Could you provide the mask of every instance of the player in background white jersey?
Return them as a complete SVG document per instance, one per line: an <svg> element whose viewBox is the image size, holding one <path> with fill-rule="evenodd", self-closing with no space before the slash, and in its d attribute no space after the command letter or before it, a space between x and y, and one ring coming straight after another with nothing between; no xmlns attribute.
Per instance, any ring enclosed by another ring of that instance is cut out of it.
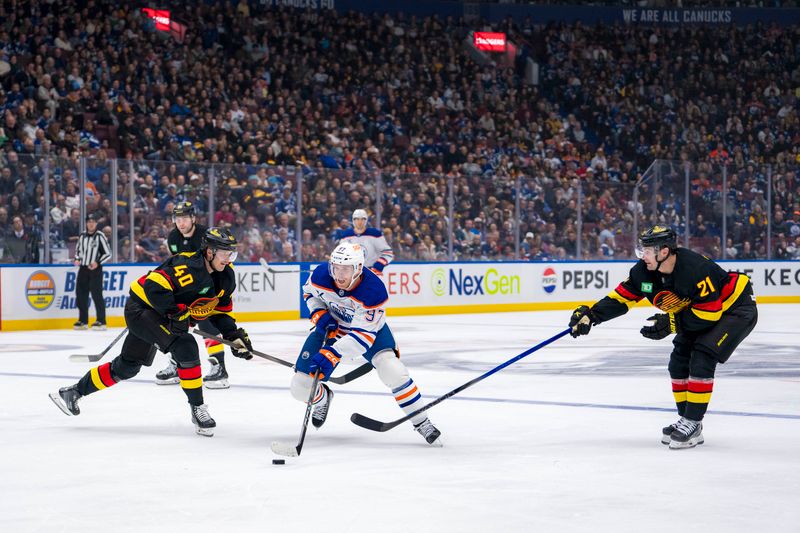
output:
<svg viewBox="0 0 800 533"><path fill-rule="evenodd" d="M364 266L364 251L361 245L344 241L336 246L328 263L317 266L303 288L305 301L311 314L311 320L315 327L305 342L296 363L296 371L291 383L291 392L298 401L308 402L314 375L318 369L322 376L313 401L312 424L318 428L324 424L333 398L333 392L325 383L341 359L362 357L372 364L382 382L391 389L397 403L407 415L422 407L422 398L404 363L400 361L395 339L385 320L385 307L389 293L380 278ZM442 446L441 433L422 412L411 420L416 430L433 446Z"/></svg>
<svg viewBox="0 0 800 533"><path fill-rule="evenodd" d="M367 226L368 217L367 212L363 209L357 209L353 212L352 219L352 227L345 230L341 237L340 242L347 242L360 244L364 248L366 260L365 265L375 273L381 276L383 270L394 258L393 252L380 229Z"/></svg>

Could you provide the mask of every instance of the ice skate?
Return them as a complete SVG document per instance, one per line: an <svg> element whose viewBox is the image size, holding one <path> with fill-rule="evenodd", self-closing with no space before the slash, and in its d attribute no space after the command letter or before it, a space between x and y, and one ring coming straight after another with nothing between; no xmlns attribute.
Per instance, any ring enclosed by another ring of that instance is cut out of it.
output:
<svg viewBox="0 0 800 533"><path fill-rule="evenodd" d="M73 325L73 329L77 331L78 330L87 330L89 326L85 323L81 321L76 321Z"/></svg>
<svg viewBox="0 0 800 533"><path fill-rule="evenodd" d="M324 399L314 406L311 420L314 427L318 429L325 423L334 394L332 390L325 384L321 384L321 386L326 392Z"/></svg>
<svg viewBox="0 0 800 533"><path fill-rule="evenodd" d="M93 323L90 329L93 331L105 331L107 330L107 326L104 322L96 321L97 322Z"/></svg>
<svg viewBox="0 0 800 533"><path fill-rule="evenodd" d="M665 445L669 445L671 441L671 434L677 427L678 422L677 421L674 423L669 425L662 428L662 434L661 443Z"/></svg>
<svg viewBox="0 0 800 533"><path fill-rule="evenodd" d="M426 442L432 446L437 447L442 447L443 443L441 438L441 432L432 424L427 417L424 421L419 424L414 425L414 429L425 438Z"/></svg>
<svg viewBox="0 0 800 533"><path fill-rule="evenodd" d="M220 363L216 357L210 356L209 360L211 367L207 375L203 379L205 387L209 389L226 389L230 387L228 379L228 375L224 365Z"/></svg>
<svg viewBox="0 0 800 533"><path fill-rule="evenodd" d="M179 383L180 379L177 373L177 364L174 360L170 358L168 366L160 371L156 374L155 379L156 384L162 385L175 384Z"/></svg>
<svg viewBox="0 0 800 533"><path fill-rule="evenodd" d="M676 428L671 435L671 440L669 444L670 449L678 449L691 448L704 443L704 438L702 434L702 422L696 421L683 417L676 423Z"/></svg>
<svg viewBox="0 0 800 533"><path fill-rule="evenodd" d="M82 396L77 390L76 384L71 386L59 389L58 393L49 393L50 398L62 412L69 416L76 416L80 414L80 410L77 403Z"/></svg>
<svg viewBox="0 0 800 533"><path fill-rule="evenodd" d="M208 436L213 436L216 424L213 418L211 417L205 404L191 406L192 423L196 426L196 431L199 435Z"/></svg>

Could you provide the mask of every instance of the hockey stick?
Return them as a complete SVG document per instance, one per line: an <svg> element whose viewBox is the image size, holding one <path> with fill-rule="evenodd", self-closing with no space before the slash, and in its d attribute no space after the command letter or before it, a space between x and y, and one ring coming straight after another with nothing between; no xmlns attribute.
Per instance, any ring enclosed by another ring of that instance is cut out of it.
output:
<svg viewBox="0 0 800 533"><path fill-rule="evenodd" d="M309 273L313 270L303 269L298 270L290 269L278 270L273 268L263 257L259 259L259 263L270 273L275 274Z"/></svg>
<svg viewBox="0 0 800 533"><path fill-rule="evenodd" d="M300 436L297 446L277 441L272 442L271 448L274 453L290 457L297 457L300 455L304 442L311 413L313 409L313 401L321 376L319 368L315 374L308 400L305 413Z"/></svg>
<svg viewBox="0 0 800 533"><path fill-rule="evenodd" d="M486 378L521 359L568 334L572 329L568 328L549 339L544 341L472 380L441 396L426 405L407 415L399 419L389 422L381 422L357 413L353 413L350 420L355 424L366 429L379 432L385 432L407 421L421 413L426 411L436 405Z"/></svg>
<svg viewBox="0 0 800 533"><path fill-rule="evenodd" d="M98 354L86 355L88 354L72 354L68 357L70 361L81 362L96 362L103 358L121 338L127 333L128 330L126 326L119 334L105 349Z"/></svg>
<svg viewBox="0 0 800 533"><path fill-rule="evenodd" d="M338 385L342 385L354 380L370 372L373 368L371 363L366 363L342 376L336 376L329 378L329 381ZM262 358L295 370L295 365L287 361L271 355L255 350L251 350L250 353ZM195 334L205 338L214 340L230 347L235 346L232 342L212 334L204 332L198 329L191 330Z"/></svg>

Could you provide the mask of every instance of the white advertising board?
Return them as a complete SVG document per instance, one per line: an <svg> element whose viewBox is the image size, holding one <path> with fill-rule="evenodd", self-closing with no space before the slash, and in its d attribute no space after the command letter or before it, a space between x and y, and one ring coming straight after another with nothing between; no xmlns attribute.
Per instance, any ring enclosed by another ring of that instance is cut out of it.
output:
<svg viewBox="0 0 800 533"><path fill-rule="evenodd" d="M513 262L477 263L392 263L384 272L383 278L390 295L388 310L389 315L408 315L570 309L581 303L590 303L604 296L626 278L633 262L562 262L540 263ZM76 320L75 287L77 268L61 265L43 265L39 267L3 267L0 271L0 330L68 328ZM280 272L270 273L258 264L236 265L237 291L234 296L234 312L240 321L293 319L308 315L301 297L299 265L281 265ZM759 303L800 303L800 262L758 261L721 262L723 268L749 273ZM109 326L124 326L123 311L131 282L148 271L153 265L112 265L104 268L104 290ZM303 270L312 265L302 264ZM95 312L91 305L90 316Z"/></svg>
<svg viewBox="0 0 800 533"><path fill-rule="evenodd" d="M0 329L7 330L69 328L79 318L74 295L78 268L66 265L42 265L37 267L5 267L0 270ZM299 273L271 274L259 265L238 265L234 268L237 279L237 290L234 294L234 311L238 319L244 321L291 319L299 317L299 297L298 293ZM130 284L153 268L153 265L123 265L106 265L103 270L103 293L106 306L107 322L110 326L124 326L124 307L129 297ZM94 319L94 304L90 302L89 315Z"/></svg>

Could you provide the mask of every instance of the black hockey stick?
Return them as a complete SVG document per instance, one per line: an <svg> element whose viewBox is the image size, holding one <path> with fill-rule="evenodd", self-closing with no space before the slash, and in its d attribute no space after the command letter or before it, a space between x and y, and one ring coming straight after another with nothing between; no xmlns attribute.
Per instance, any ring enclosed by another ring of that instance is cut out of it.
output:
<svg viewBox="0 0 800 533"><path fill-rule="evenodd" d="M381 422L357 413L353 413L350 420L355 424L369 430L380 432L385 432L409 420L414 417L486 378L521 359L566 335L572 330L568 328L549 339L544 341L470 381L437 398L426 405L407 415L394 421L388 422Z"/></svg>
<svg viewBox="0 0 800 533"><path fill-rule="evenodd" d="M281 274L304 273L311 273L313 270L303 269L296 270L292 268L288 268L283 270L274 269L263 257L259 259L259 263L270 273L275 274Z"/></svg>
<svg viewBox="0 0 800 533"><path fill-rule="evenodd" d="M126 326L119 334L103 351L98 354L93 354L89 355L85 354L72 354L68 357L70 361L83 362L96 362L103 358L120 339L127 333L128 330Z"/></svg>
<svg viewBox="0 0 800 533"><path fill-rule="evenodd" d="M346 384L370 372L373 368L371 363L366 363L342 376L336 376L329 378L329 381L338 385ZM295 365L285 360L256 350L251 350L250 353L262 358L295 370ZM205 338L214 340L230 347L235 346L232 342L212 334L204 332L198 329L193 329L193 333Z"/></svg>
<svg viewBox="0 0 800 533"><path fill-rule="evenodd" d="M313 409L313 402L321 376L319 368L315 374L307 403L299 441L296 446L289 444L277 441L272 442L271 448L274 453L290 457L297 457L300 455L304 442L311 413Z"/></svg>

